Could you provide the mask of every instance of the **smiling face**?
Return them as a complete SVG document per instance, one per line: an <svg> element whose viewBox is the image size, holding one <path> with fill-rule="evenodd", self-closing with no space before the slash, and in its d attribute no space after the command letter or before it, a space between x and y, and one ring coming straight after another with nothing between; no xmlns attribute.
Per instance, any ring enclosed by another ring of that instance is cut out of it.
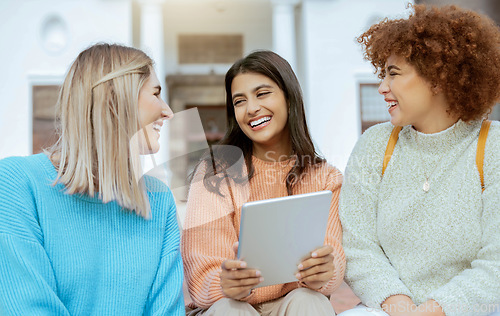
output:
<svg viewBox="0 0 500 316"><path fill-rule="evenodd" d="M173 112L165 102L160 97L161 87L154 69L151 69L151 74L139 92L138 105L139 118L141 129L139 132L138 137L139 150L140 154L152 154L158 152L160 147L159 140L161 127L164 121L173 117Z"/></svg>
<svg viewBox="0 0 500 316"><path fill-rule="evenodd" d="M241 73L233 78L231 85L231 93L236 121L241 129L249 139L253 141L254 153L257 157L264 157L266 152L273 151L279 155L289 155L291 146L290 135L287 123L288 121L288 106L284 93L274 81L263 75L256 73Z"/></svg>
<svg viewBox="0 0 500 316"><path fill-rule="evenodd" d="M386 74L384 79L378 89L379 93L383 95L388 107L388 110L391 116L391 124L398 126L413 125L418 131L434 130L434 126L442 126L441 122L449 117L446 111L447 104L442 93L438 91L433 92L430 83L418 74L416 69L402 58L392 55L388 59L386 65ZM439 127L438 130L443 129Z"/></svg>

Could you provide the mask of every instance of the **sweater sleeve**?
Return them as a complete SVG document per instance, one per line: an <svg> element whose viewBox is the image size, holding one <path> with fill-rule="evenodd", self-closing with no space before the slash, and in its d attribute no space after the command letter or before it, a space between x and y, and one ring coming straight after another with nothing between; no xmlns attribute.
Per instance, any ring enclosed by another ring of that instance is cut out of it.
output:
<svg viewBox="0 0 500 316"><path fill-rule="evenodd" d="M0 259L0 308L2 314L11 315L69 315L68 311L58 296L57 284L51 264L43 246L43 235L38 223L35 200L36 194L35 190L30 184L29 178L18 158L8 158L0 161Z"/></svg>
<svg viewBox="0 0 500 316"><path fill-rule="evenodd" d="M380 308L385 299L393 295L402 294L411 297L411 293L401 280L398 273L391 264L380 244L377 233L377 208L378 186L381 180L383 157L389 136L393 125L383 124L374 127L365 132L358 141L349 159L340 198L340 218L343 229L343 245L347 260L346 280L354 292L366 306Z"/></svg>
<svg viewBox="0 0 500 316"><path fill-rule="evenodd" d="M444 310L447 316L475 316L488 315L493 312L494 308L498 308L500 304L500 202L500 125L496 121L491 127L485 148L484 169L485 189L482 195L483 208L481 224L482 232L481 248L476 257L471 263L471 267L451 279L448 283L431 293L427 298L436 300Z"/></svg>
<svg viewBox="0 0 500 316"><path fill-rule="evenodd" d="M168 208L168 211L164 238L162 247L160 263L148 297L145 310L144 315L185 315L183 291L183 271L182 260L180 250L180 235L174 198L170 190L167 189L167 193L161 194L166 196L167 203L161 203L161 206Z"/></svg>
<svg viewBox="0 0 500 316"><path fill-rule="evenodd" d="M325 240L325 244L332 246L334 259L334 276L318 291L325 295L331 295L341 284L343 282L346 265L345 255L342 245L342 230L338 212L339 204L339 198L342 181L342 175L339 170L331 166L327 165L326 185L323 189L332 191L332 197ZM305 287L305 284L300 282L298 286Z"/></svg>
<svg viewBox="0 0 500 316"><path fill-rule="evenodd" d="M234 215L235 209L231 194L228 187L223 179L219 178L218 193L209 191L204 187L203 177L205 173L206 167L200 165L191 183L186 211L182 242L182 250L185 273L189 293L195 305L202 308L208 308L218 300L224 297L221 287L220 280L221 265L224 260L236 257L231 247L238 239L238 232L234 225Z"/></svg>

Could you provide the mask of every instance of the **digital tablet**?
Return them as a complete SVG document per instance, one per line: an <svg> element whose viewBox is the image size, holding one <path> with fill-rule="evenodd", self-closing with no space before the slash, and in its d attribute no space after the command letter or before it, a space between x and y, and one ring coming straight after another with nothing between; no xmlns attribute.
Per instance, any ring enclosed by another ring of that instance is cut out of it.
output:
<svg viewBox="0 0 500 316"><path fill-rule="evenodd" d="M331 201L332 192L327 190L317 192L244 203L242 207L238 253L238 259L246 262L248 268L258 269L265 280L256 287L260 287L297 281L295 275L298 270L297 265L308 257L312 251L323 246L325 237Z"/></svg>

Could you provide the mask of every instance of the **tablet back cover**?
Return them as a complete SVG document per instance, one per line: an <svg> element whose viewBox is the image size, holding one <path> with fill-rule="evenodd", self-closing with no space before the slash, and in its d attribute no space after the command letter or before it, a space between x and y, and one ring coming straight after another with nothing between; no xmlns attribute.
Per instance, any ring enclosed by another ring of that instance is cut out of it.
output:
<svg viewBox="0 0 500 316"><path fill-rule="evenodd" d="M239 242L238 258L247 262L248 267L260 270L264 279L257 287L261 287L297 281L295 275L297 271L297 265L315 249L323 246L326 231L331 200L332 191L321 191L305 194L245 203L242 207Z"/></svg>

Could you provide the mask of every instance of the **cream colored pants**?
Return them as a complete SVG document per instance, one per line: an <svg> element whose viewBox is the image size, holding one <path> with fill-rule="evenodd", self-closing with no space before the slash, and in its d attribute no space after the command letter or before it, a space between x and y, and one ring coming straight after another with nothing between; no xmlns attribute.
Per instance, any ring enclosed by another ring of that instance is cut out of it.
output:
<svg viewBox="0 0 500 316"><path fill-rule="evenodd" d="M199 315L208 316L228 315L235 316L309 316L330 316L335 315L333 308L327 297L322 294L306 288L299 288L290 292L285 296L271 301L258 304L252 306L248 303L226 298L221 299L212 305L208 310L196 309L188 313L189 316Z"/></svg>

